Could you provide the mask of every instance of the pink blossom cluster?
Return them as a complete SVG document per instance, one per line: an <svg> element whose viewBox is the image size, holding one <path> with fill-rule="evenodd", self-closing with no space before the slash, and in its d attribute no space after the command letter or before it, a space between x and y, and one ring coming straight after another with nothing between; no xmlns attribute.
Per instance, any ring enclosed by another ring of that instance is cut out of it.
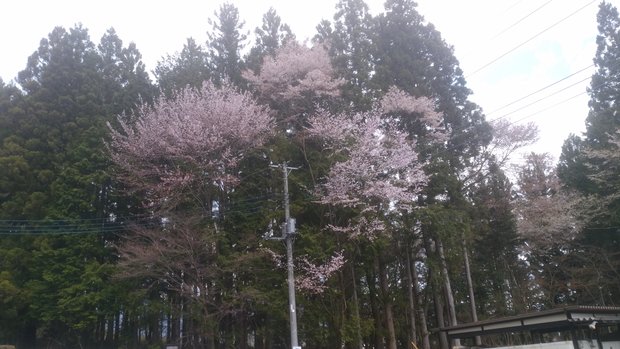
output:
<svg viewBox="0 0 620 349"><path fill-rule="evenodd" d="M517 183L519 187L514 203L518 226L519 235L526 241L526 249L541 251L564 245L575 238L583 223L579 218L579 210L586 202L576 194L565 189L557 175L554 166L552 157L548 154L542 154L530 153L526 158L524 163L519 170Z"/></svg>
<svg viewBox="0 0 620 349"><path fill-rule="evenodd" d="M492 145L499 159L502 159L504 153L512 153L514 149L522 148L531 144L538 140L538 130L536 124L532 122L525 124L517 124L506 119L496 119L492 123L494 134Z"/></svg>
<svg viewBox="0 0 620 349"><path fill-rule="evenodd" d="M275 264L277 268L284 268L286 265L286 257L280 254L278 254L272 250L268 248L264 248L261 250L270 256L271 261Z"/></svg>
<svg viewBox="0 0 620 349"><path fill-rule="evenodd" d="M294 41L290 41L278 49L274 57L266 57L259 74L248 71L244 72L243 76L259 90L262 97L268 100L281 101L298 98L307 92L315 95L338 96L340 87L343 83L343 79L333 79L334 73L328 53L322 45L316 45L309 48Z"/></svg>
<svg viewBox="0 0 620 349"><path fill-rule="evenodd" d="M407 134L397 127L395 118L385 115L384 109L376 108L370 111L352 115L342 114L333 114L325 110L321 110L309 119L310 126L307 130L308 135L325 140L326 147L343 159L332 166L319 191L319 202L329 204L360 209L361 217L343 230L352 233L363 231L371 234L373 229L382 230L383 224L377 224L377 219L364 217L376 217L395 207L408 209L413 205L417 196L427 180L416 152L414 140L408 139Z"/></svg>
<svg viewBox="0 0 620 349"><path fill-rule="evenodd" d="M433 140L442 142L447 140L448 136L443 125L443 115L435 109L435 104L430 98L424 97L415 97L401 90L393 85L383 97L380 102L381 110L385 113L394 115L400 118L411 117L410 113L418 116Z"/></svg>
<svg viewBox="0 0 620 349"><path fill-rule="evenodd" d="M206 83L198 90L187 88L181 92L173 99L160 98L154 106L142 105L140 109L140 115L135 123L128 123L123 117L119 117L120 130L115 129L109 125L111 132L111 140L108 144L112 161L117 165L121 172L119 177L134 190L142 191L150 195L151 200L170 200L185 189L198 188L207 185L225 186L235 184L238 179L232 171L249 149L261 146L272 132L273 124L268 108L260 105L247 93L238 92L231 85L225 84L219 89L211 83Z"/></svg>
<svg viewBox="0 0 620 349"><path fill-rule="evenodd" d="M362 216L357 218L355 222L349 222L349 225L343 227L343 226L328 225L326 228L336 233L342 233L346 234L352 238L364 237L372 241L376 237L376 233L380 232L385 230L385 223L381 220L376 217L369 218Z"/></svg>
<svg viewBox="0 0 620 349"><path fill-rule="evenodd" d="M301 267L303 272L301 276L296 279L296 286L302 290L315 294L321 294L327 287L325 284L330 277L336 272L341 269L346 261L341 251L334 254L329 261L323 264L319 265L314 264L305 257L300 258L301 262Z"/></svg>

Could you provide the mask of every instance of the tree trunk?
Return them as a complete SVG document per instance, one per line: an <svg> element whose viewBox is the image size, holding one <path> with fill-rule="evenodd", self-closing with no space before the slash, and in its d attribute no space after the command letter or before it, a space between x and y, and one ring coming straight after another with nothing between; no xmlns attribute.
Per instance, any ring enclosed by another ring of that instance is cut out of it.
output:
<svg viewBox="0 0 620 349"><path fill-rule="evenodd" d="M203 321L203 326L206 326L206 331L207 339L205 345L207 349L216 349L216 341L217 325L209 318L210 314L208 306L210 299L209 292L204 288L204 295L203 314L204 318Z"/></svg>
<svg viewBox="0 0 620 349"><path fill-rule="evenodd" d="M433 301L435 308L436 317L437 323L438 328L445 326L443 305L440 296L440 292L437 292L440 287L438 286L438 282L435 282L434 272L429 265L428 270L427 287L432 287L432 291ZM427 258L431 256L435 252L436 252L432 245L432 240L428 235L424 236L424 241ZM448 341L446 333L442 331L439 332L440 349L449 349Z"/></svg>
<svg viewBox="0 0 620 349"><path fill-rule="evenodd" d="M341 348L346 348L348 343L343 333L342 329L346 326L347 320L347 311L348 307L347 302L347 288L345 283L347 276L342 268L338 273L338 278L340 289L340 299L339 316L333 320L334 324L333 333L337 334L337 336L331 336L338 338L332 339L338 342L331 345L332 346L337 346Z"/></svg>
<svg viewBox="0 0 620 349"><path fill-rule="evenodd" d="M126 313L125 311L121 310L115 315L114 326L115 327L114 334L114 340L115 344L120 342L121 334L121 326L120 324L121 312L123 316L127 314Z"/></svg>
<svg viewBox="0 0 620 349"><path fill-rule="evenodd" d="M457 323L456 319L455 306L454 300L451 288L451 283L448 271L448 269L442 242L438 236L436 239L437 248L437 252L439 257L440 263L440 270L443 281L443 286L445 294L445 298L448 306L449 324L454 327Z"/></svg>
<svg viewBox="0 0 620 349"><path fill-rule="evenodd" d="M426 317L427 307L423 307L421 303L422 303L419 296L417 299L417 305L422 311L419 312L420 320L420 328L422 343L422 349L430 349L430 341L429 334ZM418 283L418 277L417 273L414 267L414 271L412 275L413 279L414 294L419 294Z"/></svg>
<svg viewBox="0 0 620 349"><path fill-rule="evenodd" d="M248 331L248 321L246 321L247 317L245 313L244 312L241 316L241 325L239 329L240 332L236 347L240 349L246 349L247 347Z"/></svg>
<svg viewBox="0 0 620 349"><path fill-rule="evenodd" d="M443 309L443 305L441 301L440 294L437 290L433 290L433 297L436 315L437 321L437 327L441 328L441 327L445 326L445 323ZM439 332L440 348L443 349L449 349L449 345L446 332L441 331ZM433 288L437 287L436 282ZM430 276L430 271L429 274Z"/></svg>
<svg viewBox="0 0 620 349"><path fill-rule="evenodd" d="M375 349L384 349L383 332L383 322L380 310L379 310L377 290L376 281L376 273L372 270L377 269L376 262L377 260L375 256L374 260L375 264L374 268L367 268L367 277L366 275L369 290L369 294L371 306L374 322L374 329Z"/></svg>
<svg viewBox="0 0 620 349"><path fill-rule="evenodd" d="M470 308L471 312L472 322L478 322L477 314L473 284L471 274L470 264L467 245L464 232L462 234L462 243L467 283L468 290L470 301ZM482 342L480 336L475 336L475 342L476 346L481 346Z"/></svg>
<svg viewBox="0 0 620 349"><path fill-rule="evenodd" d="M393 306L391 296L389 290L387 268L384 263L380 257L375 257L377 260L379 271L379 276L384 308L385 320L385 325L387 330L388 338L388 349L397 349L396 336L395 332L394 323Z"/></svg>
<svg viewBox="0 0 620 349"><path fill-rule="evenodd" d="M175 309L176 305L172 300L177 298L173 296L171 299L170 320L169 342L172 343L179 344L180 336L179 337L180 329L180 319L178 315L178 311L179 310Z"/></svg>
<svg viewBox="0 0 620 349"><path fill-rule="evenodd" d="M353 305L353 316L355 317L354 321L355 321L357 345L356 345L358 349L363 349L364 345L363 344L363 340L361 332L361 321L359 307L359 302L357 293L356 278L355 269L353 263L350 264L351 268L352 289Z"/></svg>
<svg viewBox="0 0 620 349"><path fill-rule="evenodd" d="M409 332L409 338L410 342L415 343L417 342L416 329L416 296L414 288L414 278L413 274L416 273L415 266L412 266L413 260L412 262L411 255L410 247L408 244L405 249L406 255L406 273L407 283L406 281L407 289L409 312L410 323Z"/></svg>
<svg viewBox="0 0 620 349"><path fill-rule="evenodd" d="M115 326L115 316L111 316L113 317L106 319L107 327L105 337L105 342L109 344L112 347L115 342L114 334Z"/></svg>

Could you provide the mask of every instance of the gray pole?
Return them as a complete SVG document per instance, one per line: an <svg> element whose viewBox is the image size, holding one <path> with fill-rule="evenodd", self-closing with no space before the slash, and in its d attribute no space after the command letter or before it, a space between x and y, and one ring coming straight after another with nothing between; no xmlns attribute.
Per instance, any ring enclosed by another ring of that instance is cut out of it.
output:
<svg viewBox="0 0 620 349"><path fill-rule="evenodd" d="M296 309L295 290L295 286L293 256L293 245L294 229L295 229L290 217L288 185L288 168L285 161L282 166L284 177L284 206L285 214L284 237L286 242L287 256L288 279L289 308L291 343L292 349L300 348L298 343Z"/></svg>

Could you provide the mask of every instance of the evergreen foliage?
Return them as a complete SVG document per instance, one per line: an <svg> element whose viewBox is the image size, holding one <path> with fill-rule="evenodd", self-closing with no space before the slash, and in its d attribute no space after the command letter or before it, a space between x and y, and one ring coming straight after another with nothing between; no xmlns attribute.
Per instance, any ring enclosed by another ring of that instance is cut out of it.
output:
<svg viewBox="0 0 620 349"><path fill-rule="evenodd" d="M261 27L257 27L254 31L255 37L255 43L246 58L247 67L255 73L258 73L263 63L263 59L267 56L275 56L278 49L288 42L296 40L288 24L283 23L280 17L272 7L263 15Z"/></svg>
<svg viewBox="0 0 620 349"><path fill-rule="evenodd" d="M64 225L72 224L84 231L98 232L110 214L123 214L123 210L110 201L111 182L107 172L109 162L103 151L103 139L106 135L105 122L124 110L131 111L140 96L146 100L153 94L153 88L140 60L140 55L133 44L125 48L112 29L108 31L97 48L83 27L77 26L71 29L55 28L28 60L28 65L17 78L22 95L10 86L3 89L9 97L1 118L8 124L8 133L3 133L0 160L8 168L1 175L2 195L0 205L3 233L30 231L33 220L45 225L58 224L57 233L62 234ZM3 252L2 271L5 292L10 292L13 302L6 307L13 310L12 317L3 319L11 331L2 333L2 337L27 347L54 340L59 346L72 347L100 341L93 329L114 318L121 303L118 285L109 283L113 273L115 260L109 237L97 234L40 235L34 230L31 236L3 236L0 246Z"/></svg>
<svg viewBox="0 0 620 349"><path fill-rule="evenodd" d="M578 301L605 304L617 302L619 296L617 268L620 263L619 246L620 240L620 206L617 170L618 136L620 121L618 106L616 102L618 95L616 85L620 76L618 61L620 54L620 18L617 9L608 2L601 2L597 17L599 33L596 40L597 48L594 58L595 71L588 91L590 95L589 112L586 121L586 131L583 138L572 136L565 141L558 169L558 175L567 187L578 191L589 198L584 201L582 214L584 224L573 245L574 253L567 257L568 277L582 279L573 292ZM588 277L588 270L596 270L597 277ZM586 259L592 261L587 265L580 264Z"/></svg>
<svg viewBox="0 0 620 349"><path fill-rule="evenodd" d="M214 13L215 18L208 20L212 27L208 34L208 51L209 63L213 73L212 78L215 83L219 85L226 80L230 81L237 86L241 86L243 81L240 73L244 70L245 64L242 59L241 51L246 45L247 34L242 32L244 24L239 17L239 11L232 3L224 3L219 10Z"/></svg>
<svg viewBox="0 0 620 349"><path fill-rule="evenodd" d="M273 8L265 13L249 50L238 8L224 3L209 21L208 41L202 45L189 37L180 52L162 58L153 72L157 83L153 85L135 43L124 44L112 28L95 44L84 27L54 28L28 60L15 85L0 83L0 341L28 348L144 348L175 344L183 348L289 348L285 250L280 241L283 191L281 173L270 168L285 162L298 168L289 175L290 215L296 218L295 268L300 342L307 348L405 348L414 343L422 349L447 348L449 339L430 329L566 304L618 304L619 298L620 138L617 99L620 18L616 9L605 1L600 7L595 72L589 91L591 99L585 135L567 138L556 170L545 154L530 154L512 178L506 173L508 156L537 139L536 127L502 122L488 123L471 95L452 49L410 0L387 0L384 12L372 17L363 0L338 0L332 20L319 23L315 42L301 44Z"/></svg>
<svg viewBox="0 0 620 349"><path fill-rule="evenodd" d="M187 87L200 88L204 82L209 80L211 73L208 63L208 54L202 46L197 44L193 38L188 38L180 53L173 55L168 55L166 58L159 62L155 70L158 85L161 90L167 97L171 97L177 92Z"/></svg>

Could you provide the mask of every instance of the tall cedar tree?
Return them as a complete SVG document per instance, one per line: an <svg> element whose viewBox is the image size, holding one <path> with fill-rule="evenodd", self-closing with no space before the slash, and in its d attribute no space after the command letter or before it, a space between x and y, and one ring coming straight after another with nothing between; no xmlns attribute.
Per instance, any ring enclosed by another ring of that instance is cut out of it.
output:
<svg viewBox="0 0 620 349"><path fill-rule="evenodd" d="M296 39L288 24L283 23L280 17L272 7L263 15L261 27L256 27L254 31L255 37L255 43L246 58L247 68L256 73L259 72L265 56L270 56L272 57L276 55L276 50L288 42Z"/></svg>
<svg viewBox="0 0 620 349"><path fill-rule="evenodd" d="M617 63L620 58L620 19L617 9L609 3L603 1L600 5L597 17L599 34L597 38L597 48L594 60L596 71L593 76L589 90L590 98L588 116L586 120L585 138L571 137L565 143L557 172L566 185L594 198L593 202L586 214L587 221L578 242L585 253L597 257L587 268L596 270L597 275L601 275L601 281L593 280L583 285L580 300L600 304L616 303L620 296L620 290L616 271L620 261L620 230L617 229L620 224L620 191L617 180L617 161L613 155L617 150L617 133L620 128L620 111L616 102L620 95L615 86L620 79L620 68ZM575 270L575 277L587 276L586 265L582 271ZM586 256L579 257L579 249L574 257L582 259ZM598 284L599 290L593 288ZM576 261L576 265L584 265Z"/></svg>
<svg viewBox="0 0 620 349"><path fill-rule="evenodd" d="M17 80L23 92L23 96L14 95L2 120L8 121L9 132L1 135L0 162L11 166L0 174L3 194L0 200L0 217L6 218L4 229L49 230L50 223L55 223L54 233L65 233L70 223L73 230L91 232L84 235L38 235L6 238L0 241L3 258L0 273L18 292L6 308L16 310L16 316L0 335L27 347L35 347L38 342L55 342L62 346L90 345L104 340L94 330L108 321L110 327L120 307L118 287L109 282L114 257L110 250L108 237L98 234L108 215L115 211L109 197L110 182L106 173L108 162L102 151L105 121L122 108L130 109L141 93L146 99L153 90L134 46L124 48L112 29L106 33L98 51L84 27L77 26L68 30L55 28L28 60L27 68L20 73Z"/></svg>
<svg viewBox="0 0 620 349"><path fill-rule="evenodd" d="M220 220L213 220L214 216L225 218L232 209L227 200L241 180L238 168L253 150L261 146L272 133L273 123L268 108L258 105L248 93L239 93L227 82L219 88L207 81L201 89L185 88L173 100L162 97L152 106L142 105L136 123L127 122L123 117L119 117L120 130L111 129L110 156L117 168L116 177L133 192L140 195L145 206L160 220L148 227L136 226L132 235L120 246L121 266L124 276L139 280L144 287L161 286L169 297L179 298L192 316L192 325L186 329L192 335L186 339L195 345L205 338L213 349L216 341L230 341L232 346L239 347L244 340L227 338L238 330L247 331L243 326L227 327L228 322L247 321L253 312L245 309L260 301L260 296L254 296L242 285L236 285L239 279L243 283L250 282L252 273L245 273L243 266L257 263L251 256L257 254L257 246L249 244L241 248L245 253L236 256L232 251L243 239L236 240L220 229Z"/></svg>
<svg viewBox="0 0 620 349"><path fill-rule="evenodd" d="M419 113L411 113L399 119L401 129L417 140L417 150L425 162L430 181L422 197L429 208L445 205L448 209L461 210L465 204L463 184L459 179L482 149L491 139L491 127L486 123L478 106L468 101L469 91L451 49L442 39L438 31L430 24L425 23L423 18L416 10L416 5L413 1L396 0L385 2L386 12L374 18L368 18L366 6L362 1L339 1L334 26L324 20L318 27L318 39L331 45L330 52L338 72L346 80L342 94L357 100L343 103L353 108L364 108L364 102L387 92L390 87L394 86L414 96L428 96L435 102L436 110L442 113L444 119L440 123L448 137L441 141L435 140L420 121ZM441 270L444 291L436 290L433 294L444 294L451 309L450 324L457 321L449 283L448 266ZM455 231L441 232L444 236L452 234L461 235L463 227L452 226ZM455 245L435 251L456 251ZM420 236L411 226L409 234ZM420 240L407 239L418 246ZM440 255L437 260L446 260L446 255ZM380 319L376 319L378 333L383 330L378 328ZM374 73L366 77L367 69ZM429 215L420 216L432 217L433 213L428 211ZM375 341L381 343L380 334Z"/></svg>
<svg viewBox="0 0 620 349"><path fill-rule="evenodd" d="M532 153L527 156L525 163L519 167L517 175L517 190L515 190L515 213L519 217L518 228L519 236L523 240L522 253L527 259L532 280L531 290L528 300L531 308L552 307L557 299L568 297L566 283L566 276L568 272L565 261L567 254L573 253L573 243L579 232L582 223L578 218L578 206L581 202L576 195L562 186L553 166L551 157L547 154L538 154Z"/></svg>
<svg viewBox="0 0 620 349"><path fill-rule="evenodd" d="M358 110L369 109L372 98L369 84L373 65L372 18L369 13L367 4L360 0L342 0L337 3L334 18L334 29L331 36L327 38L327 44L329 45L334 62L334 67L345 80L345 85L343 89L343 99L347 101Z"/></svg>
<svg viewBox="0 0 620 349"><path fill-rule="evenodd" d="M423 197L428 211L418 218L442 216L445 209L460 211L469 204L464 199L465 192L459 177L471 164L473 160L491 139L491 128L477 105L468 100L471 91L467 87L461 70L451 48L442 39L440 33L417 12L415 2L408 0L388 0L385 4L386 12L374 18L375 37L373 88L385 91L393 85L415 96L426 96L435 101L437 110L443 114L443 127L450 131L445 142L429 142L424 128L413 118L403 118L400 126L411 135L419 136L418 150L423 159L427 161L425 169L430 179ZM451 230L432 233L423 229L424 240L432 239L434 244L426 244L431 250L426 251L429 262L438 261L429 264L436 280L442 279L441 289L435 289L431 294L444 295L447 310L445 314L446 323L441 323L440 312L444 312L437 299L435 313L438 326L457 323L457 317L455 305L462 300L453 300L453 287L459 285L451 280L455 275L460 275L461 263L446 263L454 259L444 253L456 253L462 248L453 245L457 240L448 237L462 235L464 227L457 225L447 225L443 228ZM422 222L422 227L433 227L432 222ZM465 294L464 290L455 294Z"/></svg>
<svg viewBox="0 0 620 349"><path fill-rule="evenodd" d="M188 38L181 51L173 55L169 55L158 63L154 71L159 88L167 97L171 97L177 92L187 87L200 88L204 82L210 79L211 73L208 63L208 52L192 38Z"/></svg>
<svg viewBox="0 0 620 349"><path fill-rule="evenodd" d="M480 309L482 314L491 314L512 315L526 310L526 306L523 302L522 294L527 288L524 266L518 257L519 238L517 234L517 223L511 203L511 191L512 185L501 169L495 163L489 167L490 175L478 183L472 191L475 212L473 217L475 221L477 233L472 248L472 256L475 272L473 276L475 281L476 302Z"/></svg>
<svg viewBox="0 0 620 349"><path fill-rule="evenodd" d="M247 35L242 32L244 24L244 22L240 20L238 8L230 3L224 3L214 14L215 18L208 21L212 26L212 30L208 32L208 52L209 62L212 72L212 80L217 84L221 84L224 80L229 80L236 86L243 86L243 81L241 74L244 68L244 63L242 59L241 52L245 46L245 42Z"/></svg>

